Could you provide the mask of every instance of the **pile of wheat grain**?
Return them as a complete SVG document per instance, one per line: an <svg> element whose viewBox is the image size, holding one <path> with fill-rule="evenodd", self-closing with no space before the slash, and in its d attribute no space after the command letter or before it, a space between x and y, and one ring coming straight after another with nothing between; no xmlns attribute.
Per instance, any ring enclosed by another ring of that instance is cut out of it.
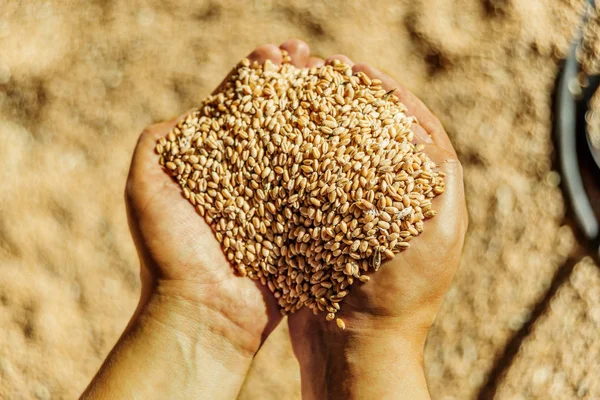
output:
<svg viewBox="0 0 600 400"><path fill-rule="evenodd" d="M291 65L286 57L281 67L268 62L261 65L244 60L234 69L225 84L156 144L161 164L181 185L184 195L211 227L227 258L240 274L259 280L276 296L283 313L293 312L306 305L316 313L326 311L326 320L334 320L342 330L346 325L336 314L354 282L369 282L369 272L377 271L383 262L393 259L396 253L409 247L411 239L424 230L424 220L435 215L430 200L444 191L443 176L423 151L423 146L413 144L411 126L415 121L393 94L383 89L379 80L372 80L361 72L353 74L351 68L340 62L318 68L300 69Z"/></svg>

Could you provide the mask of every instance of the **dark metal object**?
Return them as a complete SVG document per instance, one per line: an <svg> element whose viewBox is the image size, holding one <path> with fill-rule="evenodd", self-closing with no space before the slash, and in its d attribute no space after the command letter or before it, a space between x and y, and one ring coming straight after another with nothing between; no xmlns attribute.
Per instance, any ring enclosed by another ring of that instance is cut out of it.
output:
<svg viewBox="0 0 600 400"><path fill-rule="evenodd" d="M585 88L580 87L578 77L580 73L580 67L577 61L576 53L579 41L573 45L561 71L556 94L555 126L557 145L560 158L559 162L562 176L563 188L568 197L576 219L583 234L589 242L598 246L600 231L600 223L594 212L591 201L586 192L579 163L579 157L577 151L577 139L581 140L586 136L589 149L594 157L594 150L587 132L585 117L590 100L600 83L600 76L588 77L589 83ZM571 90L576 85L581 92L577 99ZM598 254L600 257L600 247L598 247Z"/></svg>

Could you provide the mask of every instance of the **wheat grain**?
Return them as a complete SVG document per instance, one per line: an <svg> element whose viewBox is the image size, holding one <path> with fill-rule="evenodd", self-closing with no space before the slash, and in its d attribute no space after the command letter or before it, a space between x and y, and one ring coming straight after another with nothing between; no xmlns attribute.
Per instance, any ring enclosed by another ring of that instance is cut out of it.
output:
<svg viewBox="0 0 600 400"><path fill-rule="evenodd" d="M283 313L292 313L306 305L315 313L326 312L326 321L334 320L341 330L346 325L336 314L355 281L369 282L368 273L379 270L382 264L410 246L409 241L424 230L423 220L435 216L430 200L444 191L443 176L423 151L423 146L413 144L411 125L415 122L391 91L382 90L381 82L360 72L354 75L348 65L338 62L318 68L300 69L291 65L289 55L283 53L283 65L277 66L268 61L262 66L243 59L219 91L208 98L156 144L159 162L181 186L184 195L211 227L227 258L240 274L259 281L273 292Z"/></svg>

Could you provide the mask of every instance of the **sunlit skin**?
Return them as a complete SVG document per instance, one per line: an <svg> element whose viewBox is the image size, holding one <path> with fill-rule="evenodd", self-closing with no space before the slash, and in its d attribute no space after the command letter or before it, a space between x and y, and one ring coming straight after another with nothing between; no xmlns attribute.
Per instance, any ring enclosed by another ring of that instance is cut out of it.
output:
<svg viewBox="0 0 600 400"><path fill-rule="evenodd" d="M142 293L139 305L127 329L88 389L86 396L133 394L161 398L202 394L202 398L233 398L237 395L253 356L282 318L274 298L260 283L234 274L210 228L181 193L180 187L158 166L158 157L154 150L157 139L165 135L185 114L170 121L150 126L140 136L133 156L125 193L130 227L141 262ZM411 242L411 247L383 266L366 284L356 283L342 304L342 309L338 314L347 324L343 332L333 323L325 321L324 314L315 316L310 310L304 309L290 316L288 320L293 346L301 367L303 396L307 398L385 396L392 398L428 398L427 390L422 369L422 353L424 341L458 265L467 223L461 167L447 134L438 119L411 93L388 76L365 63L355 64L345 55L335 55L326 60L311 56L309 46L300 40L289 40L280 46L270 45L258 46L248 57L251 61L281 63L281 49L287 50L295 67L320 66L338 59L373 78L380 78L386 90L397 89L394 93L420 123L413 125L416 140L425 144L425 151L446 175L445 193L432 201L438 215L425 223L425 231ZM134 374L147 377L156 376L158 381L148 391L136 385ZM163 383L160 379L166 361L170 370L183 371ZM170 348L173 335L184 344ZM157 345L161 351L160 358L152 359ZM193 357L186 357L186 345L193 350ZM363 370L362 364L370 368L370 373Z"/></svg>

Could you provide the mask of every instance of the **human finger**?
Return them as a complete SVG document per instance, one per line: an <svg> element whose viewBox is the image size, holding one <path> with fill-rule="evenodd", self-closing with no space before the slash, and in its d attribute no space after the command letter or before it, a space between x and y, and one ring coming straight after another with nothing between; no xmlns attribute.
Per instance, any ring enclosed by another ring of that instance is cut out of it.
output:
<svg viewBox="0 0 600 400"><path fill-rule="evenodd" d="M449 138L439 119L435 116L419 98L388 75L365 63L358 63L353 66L353 72L362 72L372 79L377 79L381 80L383 88L387 90L394 90L393 94L397 96L400 102L406 106L409 114L417 118L419 123L431 137L434 143L451 153L456 154Z"/></svg>
<svg viewBox="0 0 600 400"><path fill-rule="evenodd" d="M308 61L306 66L309 68L317 67L317 68L322 66L325 64L325 60L319 57L309 57Z"/></svg>
<svg viewBox="0 0 600 400"><path fill-rule="evenodd" d="M354 63L350 58L345 55L341 54L337 54L331 56L327 58L325 64L331 65L336 60L337 60L351 67L355 64Z"/></svg>
<svg viewBox="0 0 600 400"><path fill-rule="evenodd" d="M310 51L309 45L305 42L301 40L297 39L289 39L280 45L279 48L287 52L290 58L291 64L297 67L303 68L306 66L309 59Z"/></svg>

